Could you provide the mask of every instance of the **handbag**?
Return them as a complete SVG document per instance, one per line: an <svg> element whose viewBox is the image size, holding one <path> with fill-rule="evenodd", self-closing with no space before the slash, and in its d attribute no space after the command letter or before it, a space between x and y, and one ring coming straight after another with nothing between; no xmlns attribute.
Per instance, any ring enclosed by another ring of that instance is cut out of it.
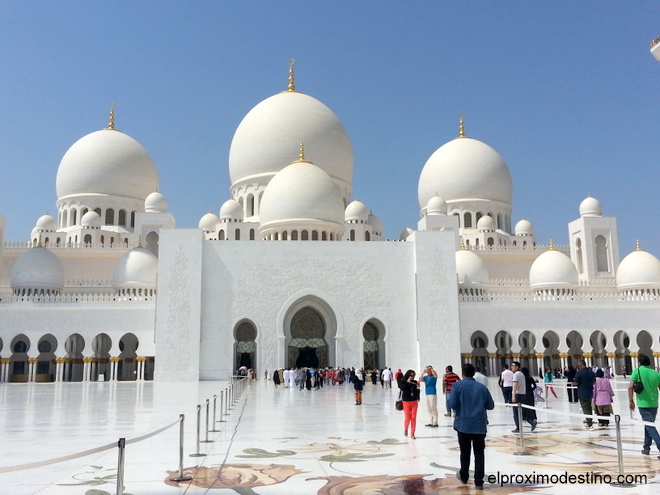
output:
<svg viewBox="0 0 660 495"><path fill-rule="evenodd" d="M402 393L400 391L399 398L399 399L395 401L395 409L398 411L402 411L403 409Z"/></svg>
<svg viewBox="0 0 660 495"><path fill-rule="evenodd" d="M633 391L637 394L639 394L643 392L644 390L644 386L642 382L640 381L635 381L633 385Z"/></svg>

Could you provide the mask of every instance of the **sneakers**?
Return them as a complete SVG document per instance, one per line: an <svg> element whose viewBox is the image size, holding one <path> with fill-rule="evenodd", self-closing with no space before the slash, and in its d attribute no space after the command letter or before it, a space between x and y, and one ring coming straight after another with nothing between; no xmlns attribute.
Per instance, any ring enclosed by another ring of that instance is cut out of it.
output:
<svg viewBox="0 0 660 495"><path fill-rule="evenodd" d="M467 480L463 481L460 476L460 472L458 470L456 473L456 477L461 483L466 484L467 484Z"/></svg>
<svg viewBox="0 0 660 495"><path fill-rule="evenodd" d="M404 429L404 436L408 437L406 436L408 436L408 432L407 429Z"/></svg>
<svg viewBox="0 0 660 495"><path fill-rule="evenodd" d="M643 449L642 448L641 453L644 455L650 455L650 450Z"/></svg>
<svg viewBox="0 0 660 495"><path fill-rule="evenodd" d="M531 427L531 431L534 432L537 426L537 420L533 420Z"/></svg>
<svg viewBox="0 0 660 495"><path fill-rule="evenodd" d="M415 435L411 435L410 438L414 440L415 439L416 439Z"/></svg>
<svg viewBox="0 0 660 495"><path fill-rule="evenodd" d="M430 426L434 427L439 427L439 425L437 424L434 424Z"/></svg>
<svg viewBox="0 0 660 495"><path fill-rule="evenodd" d="M582 427L586 430L594 430L594 429L593 425L588 425L586 424Z"/></svg>
<svg viewBox="0 0 660 495"><path fill-rule="evenodd" d="M453 415L450 413L445 413L444 416L446 417L450 417Z"/></svg>
<svg viewBox="0 0 660 495"><path fill-rule="evenodd" d="M434 427L434 425L432 424L427 424L424 426L429 427Z"/></svg>
<svg viewBox="0 0 660 495"><path fill-rule="evenodd" d="M519 433L520 431L519 429L515 429L510 431L513 433Z"/></svg>

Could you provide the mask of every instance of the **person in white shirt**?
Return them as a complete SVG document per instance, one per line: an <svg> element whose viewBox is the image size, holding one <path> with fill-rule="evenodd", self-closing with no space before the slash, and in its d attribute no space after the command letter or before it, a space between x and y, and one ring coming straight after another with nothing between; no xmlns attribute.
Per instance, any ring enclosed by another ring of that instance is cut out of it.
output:
<svg viewBox="0 0 660 495"><path fill-rule="evenodd" d="M504 364L504 368L500 376L499 383L500 387L502 388L502 392L505 403L512 403L513 379L513 372L509 368L508 364Z"/></svg>
<svg viewBox="0 0 660 495"><path fill-rule="evenodd" d="M487 387L488 385L488 381L487 377L483 374L481 372L479 367L475 367L475 372L474 377L475 381L484 385Z"/></svg>
<svg viewBox="0 0 660 495"><path fill-rule="evenodd" d="M387 368L384 368L381 375L382 375L382 379L384 383L384 387L391 390L391 386L393 375L391 369Z"/></svg>

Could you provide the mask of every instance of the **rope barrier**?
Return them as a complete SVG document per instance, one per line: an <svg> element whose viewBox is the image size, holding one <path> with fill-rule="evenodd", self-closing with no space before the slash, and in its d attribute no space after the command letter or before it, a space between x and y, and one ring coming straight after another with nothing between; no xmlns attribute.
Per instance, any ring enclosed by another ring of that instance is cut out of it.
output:
<svg viewBox="0 0 660 495"><path fill-rule="evenodd" d="M81 452L37 462L13 466L0 467L0 473L5 473L34 468L55 464L105 451L117 447L117 441ZM126 444L132 444L149 438L179 423L179 419L159 429L139 437L132 439L126 441Z"/></svg>

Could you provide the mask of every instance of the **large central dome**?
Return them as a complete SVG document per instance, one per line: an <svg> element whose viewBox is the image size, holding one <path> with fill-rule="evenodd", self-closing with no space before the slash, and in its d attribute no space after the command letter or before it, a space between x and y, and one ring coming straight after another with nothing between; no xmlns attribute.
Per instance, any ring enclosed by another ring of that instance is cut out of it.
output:
<svg viewBox="0 0 660 495"><path fill-rule="evenodd" d="M232 190L245 183L258 184L265 186L275 174L297 159L297 152L300 142L304 142L307 159L319 167L335 180L346 199L350 193L350 186L353 174L353 154L349 138L343 125L334 113L320 101L299 92L287 91L273 96L261 102L248 113L238 127L233 138L229 155L229 168L232 185Z"/></svg>
<svg viewBox="0 0 660 495"><path fill-rule="evenodd" d="M427 161L420 176L418 187L418 196L420 208L424 208L432 197L438 195L445 199L448 205L462 201L479 200L500 202L510 205L512 200L512 181L507 165L499 154L493 148L482 142L468 137L460 137L449 142L439 148Z"/></svg>

